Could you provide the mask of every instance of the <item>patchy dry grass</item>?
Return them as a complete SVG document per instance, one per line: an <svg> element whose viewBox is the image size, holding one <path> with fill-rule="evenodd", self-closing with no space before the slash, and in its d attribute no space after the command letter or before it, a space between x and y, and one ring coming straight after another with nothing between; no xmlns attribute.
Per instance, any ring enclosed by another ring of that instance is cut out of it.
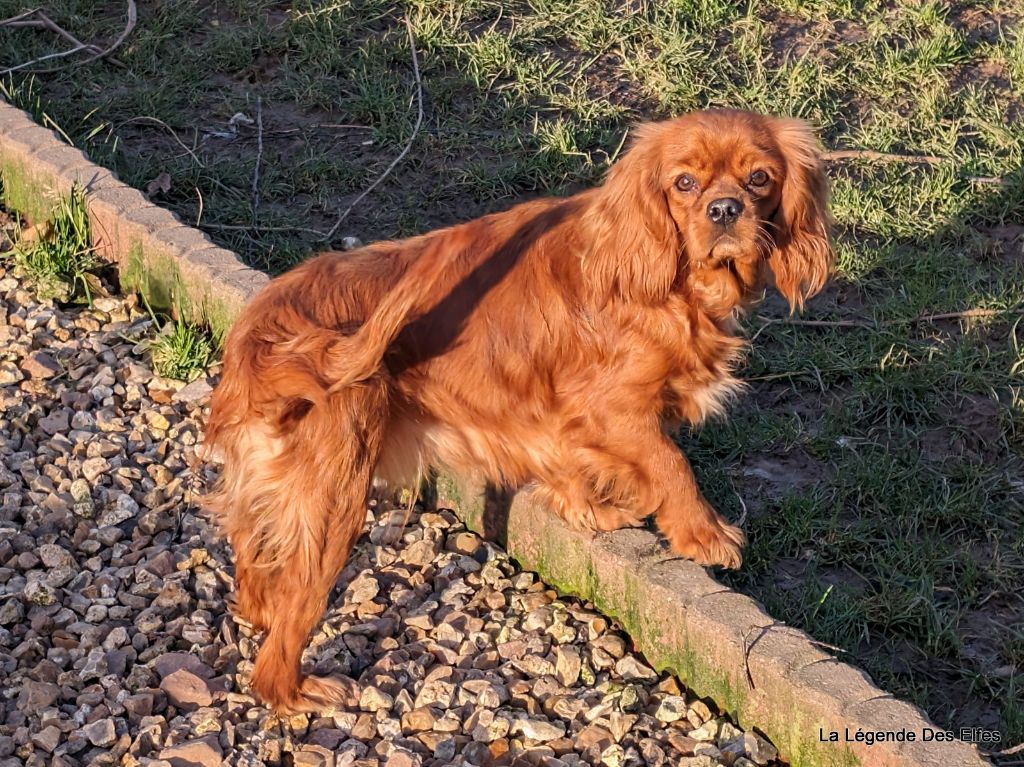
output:
<svg viewBox="0 0 1024 767"><path fill-rule="evenodd" d="M720 0L590 0L358 2L174 1L143 9L136 30L112 63L96 63L37 78L19 74L8 86L12 101L61 126L71 140L140 189L166 171L172 187L153 196L262 269L281 270L318 247L340 211L384 169L410 137L417 113L404 14L412 21L420 54L427 117L409 155L336 232L369 240L405 235L498 209L531 195L572 190L599 180L632 122L709 105L729 105L803 116L817 124L827 146L934 157L933 162L837 162L832 165L840 277L804 317L856 325L810 326L791 323L772 299L749 322L757 340L745 371L752 390L728 420L682 438L714 502L735 517L745 502L750 546L745 569L726 580L764 601L773 614L845 649L885 687L922 705L942 725L999 727L1006 746L1024 739L1024 506L1021 308L1024 303L1024 130L1024 31L1019 4L992 2L939 3L922 0L731 3ZM81 38L111 40L124 24L116 3L52 0L46 11ZM4 60L10 65L55 50L51 34L3 29ZM258 150L256 99L262 100L263 142L258 196L252 190ZM20 11L23 3L0 0L0 16ZM989 310L981 317L931 317L977 309Z"/></svg>

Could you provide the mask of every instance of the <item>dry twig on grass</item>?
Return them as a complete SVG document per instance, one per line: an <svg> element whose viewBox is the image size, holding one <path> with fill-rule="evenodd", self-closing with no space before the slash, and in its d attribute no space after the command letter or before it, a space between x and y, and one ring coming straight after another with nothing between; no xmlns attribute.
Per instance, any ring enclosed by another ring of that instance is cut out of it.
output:
<svg viewBox="0 0 1024 767"><path fill-rule="evenodd" d="M742 640L744 663L744 669L748 690L756 689L749 665L749 656L756 644L772 630L787 630L802 635L806 641L812 645L838 654L848 652L845 648L813 639L798 629L778 621L762 626L753 626L744 633ZM748 641L749 636L756 631L762 632L752 641Z"/></svg>
<svg viewBox="0 0 1024 767"><path fill-rule="evenodd" d="M124 29L117 39L107 48L97 54L86 59L78 64L85 64L100 59L109 57L115 50L121 46L136 26L137 22L137 9L135 0L127 0L126 25Z"/></svg>
<svg viewBox="0 0 1024 767"><path fill-rule="evenodd" d="M822 153L821 158L827 162L840 162L848 160L861 160L879 163L899 163L918 164L934 166L952 162L952 158L946 158L930 155L917 155L888 153L863 149L850 149L848 150L831 150ZM1006 186L1007 182L1001 177L989 176L987 177L966 177L969 182L983 185Z"/></svg>
<svg viewBox="0 0 1024 767"><path fill-rule="evenodd" d="M92 52L97 52L101 50L97 45L86 44L57 24L38 8L0 22L0 26L16 28L39 28L51 31L69 41L78 49L88 49ZM34 15L36 18L27 18Z"/></svg>
<svg viewBox="0 0 1024 767"><path fill-rule="evenodd" d="M201 192L198 186L193 186L197 197L197 209L195 225L198 229L200 226L204 210L204 200Z"/></svg>
<svg viewBox="0 0 1024 767"><path fill-rule="evenodd" d="M907 319L894 319L875 322L858 320L805 320L789 318L772 318L759 314L757 318L763 322L751 338L752 342L768 327L774 325L786 325L799 327L879 329L904 324L916 325L946 320L983 318L1024 312L1024 307L1017 306L1004 309L985 309L977 308L954 312L926 314Z"/></svg>
<svg viewBox="0 0 1024 767"><path fill-rule="evenodd" d="M28 67L41 62L69 56L80 52L86 48L82 45L63 51L42 56L25 63L10 67L0 71L0 75L5 75L20 71ZM44 71L52 71L50 70L41 70Z"/></svg>
<svg viewBox="0 0 1024 767"><path fill-rule="evenodd" d="M170 134L175 141L193 160L199 167L205 169L205 165L200 159L194 150L187 145L179 136L175 130L162 120L155 117L142 115L125 119L116 125L111 127L111 131L115 131L123 126L134 123L147 123L154 124L163 128Z"/></svg>
<svg viewBox="0 0 1024 767"><path fill-rule="evenodd" d="M270 232L285 233L302 233L314 235L322 239L324 235L323 231L310 228L297 226L253 225L209 223L203 223L200 228L224 231L232 231L248 233Z"/></svg>
<svg viewBox="0 0 1024 767"><path fill-rule="evenodd" d="M822 154L822 159L826 161L863 160L874 162L900 162L935 165L947 162L945 158L929 155L907 155L881 152L873 150L859 149L851 149L849 150L835 150L827 151Z"/></svg>
<svg viewBox="0 0 1024 767"><path fill-rule="evenodd" d="M353 200L339 216L335 223L327 233L322 236L322 240L329 241L334 235L356 206L380 184L408 154L419 132L424 117L423 94L423 88L416 49L416 42L411 23L407 15L404 20L410 45L412 62L414 71L417 89L416 95L418 108L417 118L410 138L400 153L390 164L381 175Z"/></svg>
<svg viewBox="0 0 1024 767"><path fill-rule="evenodd" d="M1020 743L1012 747L998 751L983 752L986 756L993 757L1001 757L1013 755L1019 753L1024 752L1024 743ZM1024 764L1024 762L1012 762L1011 764ZM1006 767L1007 762L1002 764Z"/></svg>
<svg viewBox="0 0 1024 767"><path fill-rule="evenodd" d="M257 97L257 115L256 119L257 127L257 151L252 182L252 219L255 225L257 218L257 213L260 203L259 181L260 179L260 166L263 154L263 130L262 107L262 97Z"/></svg>
<svg viewBox="0 0 1024 767"><path fill-rule="evenodd" d="M53 53L1 70L0 76L26 70L33 73L42 74L60 71L64 67L54 67L39 69L27 69L37 64L59 58L67 57L84 51L92 54L84 59L70 64L77 67L108 57L123 44L137 23L137 9L135 0L127 0L126 25L118 37L111 45L104 49L94 44L84 43L59 25L38 9L25 12L0 22L0 26L42 28L51 31L72 43L73 47L67 50Z"/></svg>

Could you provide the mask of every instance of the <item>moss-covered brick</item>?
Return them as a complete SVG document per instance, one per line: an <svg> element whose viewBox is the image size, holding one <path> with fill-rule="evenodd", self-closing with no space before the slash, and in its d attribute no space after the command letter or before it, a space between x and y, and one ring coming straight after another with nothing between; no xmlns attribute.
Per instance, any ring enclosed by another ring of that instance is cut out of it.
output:
<svg viewBox="0 0 1024 767"><path fill-rule="evenodd" d="M929 724L915 707L893 699L874 686L863 671L833 659L814 644L804 633L776 623L755 601L720 584L701 567L675 559L649 530L631 530L594 534L574 531L524 493L511 499L489 490L481 483L442 473L436 479L437 504L455 509L470 529L504 542L509 553L523 568L537 572L544 581L564 593L592 602L599 610L619 620L653 668L677 675L697 696L710 699L745 727L763 731L794 767L889 767L917 765L985 765L975 749L962 743L873 745L821 742L819 730L855 731L859 726L888 729L898 726L921 729Z"/></svg>

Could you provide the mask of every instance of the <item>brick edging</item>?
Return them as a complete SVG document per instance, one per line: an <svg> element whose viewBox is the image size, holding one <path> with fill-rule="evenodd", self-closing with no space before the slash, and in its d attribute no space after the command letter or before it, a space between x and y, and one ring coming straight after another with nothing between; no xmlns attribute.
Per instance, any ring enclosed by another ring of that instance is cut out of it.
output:
<svg viewBox="0 0 1024 767"><path fill-rule="evenodd" d="M696 694L713 699L745 728L756 728L766 734L792 765L865 765L871 767L975 767L989 764L972 744L922 740L928 731L941 732L919 709L877 688L866 673L829 655L804 632L777 622L754 600L720 584L701 566L668 556L652 531L633 529L597 534L575 531L524 492L510 498L474 482L441 475L437 484L438 503L456 508L471 529L501 541L515 560L559 589L594 603L600 610L617 618L655 669L674 671ZM914 734L915 741L867 744L854 740L856 731L892 731L902 729ZM839 743L822 742L818 731L838 733Z"/></svg>
<svg viewBox="0 0 1024 767"><path fill-rule="evenodd" d="M883 767L978 767L989 764L973 746L960 742L922 742L925 728L935 729L918 709L876 688L865 672L831 658L802 631L778 625L755 601L723 586L696 564L664 558L653 533L636 529L596 535L574 531L523 493L511 499L485 491L483 485L442 475L437 482L438 501L458 511L471 529L502 540L512 557L553 585L590 602L619 619L655 668L673 670L696 694L712 698L746 727L762 730L793 765L865 765ZM144 292L153 305L178 311L222 335L249 299L268 282L268 276L244 265L233 252L216 246L208 238L86 158L49 130L35 124L26 113L0 101L0 175L6 204L37 222L47 217L58 195L68 195L74 187L84 190L98 254L117 265L123 286ZM915 742L890 743L820 742L819 728L837 733L905 729L916 734Z"/></svg>
<svg viewBox="0 0 1024 767"><path fill-rule="evenodd" d="M232 251L216 246L204 233L183 223L175 214L150 202L141 192L119 181L113 173L90 162L81 151L68 145L53 131L36 125L26 113L0 100L0 169L5 203L28 217L33 224L46 220L58 198L70 195L73 188L84 191L97 255L117 265L122 287L144 293L151 305L209 326L215 336L221 337L248 299L268 282L268 276L244 265Z"/></svg>

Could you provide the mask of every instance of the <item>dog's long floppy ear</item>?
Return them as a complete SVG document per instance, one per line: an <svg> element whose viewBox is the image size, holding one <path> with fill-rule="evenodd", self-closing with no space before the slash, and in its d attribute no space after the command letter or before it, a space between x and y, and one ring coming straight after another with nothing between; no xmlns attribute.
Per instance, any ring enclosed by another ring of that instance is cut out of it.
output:
<svg viewBox="0 0 1024 767"><path fill-rule="evenodd" d="M794 311L803 307L805 300L820 291L829 275L834 259L830 236L830 220L828 212L828 180L823 167L818 143L810 129L803 121L792 119L777 119L772 122L776 141L786 164L781 203L773 221L774 247L769 258L769 264L774 274L776 287L787 300Z"/></svg>
<svg viewBox="0 0 1024 767"><path fill-rule="evenodd" d="M667 298L680 268L681 236L670 212L660 176L661 155L660 146L662 126L657 124L637 126L632 147L611 169L602 187L596 190L593 206L584 214L587 244L583 259L583 276L593 294L603 302L614 296L628 300L650 304Z"/></svg>

